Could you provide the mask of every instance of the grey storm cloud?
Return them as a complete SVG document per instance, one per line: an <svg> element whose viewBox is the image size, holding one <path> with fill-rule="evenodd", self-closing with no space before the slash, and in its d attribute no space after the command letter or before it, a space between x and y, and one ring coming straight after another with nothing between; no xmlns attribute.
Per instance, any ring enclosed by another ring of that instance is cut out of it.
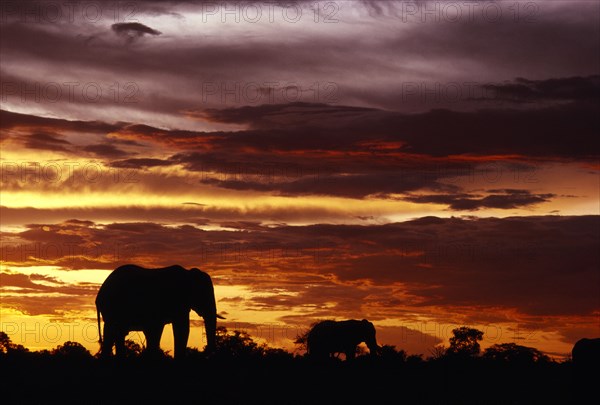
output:
<svg viewBox="0 0 600 405"><path fill-rule="evenodd" d="M413 101L419 105L418 111L433 108L428 101L419 104L419 99L437 85L457 85L464 90L459 99L443 98L436 106L442 108L462 108L467 101L470 109L479 106L463 85L468 82L479 88L498 86L519 77L533 82L552 78L586 77L597 73L600 68L596 55L599 46L598 2L578 2L576 6L554 2L536 2L539 9L533 21L515 21L508 9L503 10L505 19L493 23L482 18L469 21L429 23L405 22L387 11L407 2L398 2L384 7L382 2L363 2L364 15L356 21L341 18L338 24L327 24L327 30L305 30L306 39L283 47L286 36L263 35L264 24L237 24L236 28L248 29L247 41L242 46L228 31L199 42L193 35L182 37L164 37L163 42L149 41L132 53L126 52L109 38L87 43L77 35L96 35L98 27L67 23L59 30L44 29L43 24L24 24L17 19L1 27L3 40L0 45L4 59L33 66L38 62L46 66L61 66L66 59L88 71L75 79L95 80L92 71L103 77L107 75L137 82L143 92L138 102L121 106L129 109L159 112L179 116L183 110L198 109L199 103L222 109L227 102L243 105L252 103L241 92L224 100L223 88L253 83L259 88L268 88L267 82L277 83L274 93L280 95L286 88L302 88L304 94L311 97L300 101L338 102L343 105L363 106L402 111L415 111ZM168 19L173 14L201 10L201 5L190 3L171 3L139 2L139 19L147 9ZM158 35L158 31L139 22L121 22L112 25L112 31L133 38ZM376 41L355 38L351 28L355 22L368 23ZM52 76L52 68L30 72L23 80L44 82L60 78ZM416 101L406 97L405 84L420 89ZM327 83L336 85L335 98L325 91ZM24 75L2 65L2 74ZM294 23L281 26L282 32L295 29ZM344 40L353 42L352 52L348 52ZM58 108L60 103L46 103L48 108ZM272 103L268 96L261 98L263 103ZM217 92L207 94L207 84Z"/></svg>

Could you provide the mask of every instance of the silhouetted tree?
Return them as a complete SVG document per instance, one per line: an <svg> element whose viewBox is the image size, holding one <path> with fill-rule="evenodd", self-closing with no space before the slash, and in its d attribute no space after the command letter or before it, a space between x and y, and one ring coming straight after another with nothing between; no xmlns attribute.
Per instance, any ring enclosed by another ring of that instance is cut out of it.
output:
<svg viewBox="0 0 600 405"><path fill-rule="evenodd" d="M521 346L514 343L505 343L501 344L496 344L491 346L484 351L483 357L491 360L507 362L518 364L536 363L543 362L549 362L550 358L537 349L531 347Z"/></svg>
<svg viewBox="0 0 600 405"><path fill-rule="evenodd" d="M13 343L7 333L0 331L0 354L8 354L17 352L22 353L26 353L30 351L22 345Z"/></svg>
<svg viewBox="0 0 600 405"><path fill-rule="evenodd" d="M480 352L480 346L478 342L483 339L483 332L477 329L464 326L451 330L454 336L450 338L450 346L447 350L447 354L469 357L477 356Z"/></svg>
<svg viewBox="0 0 600 405"><path fill-rule="evenodd" d="M93 358L91 354L84 346L77 342L68 341L61 345L58 346L50 352L54 356L58 356L71 359L88 359Z"/></svg>
<svg viewBox="0 0 600 405"><path fill-rule="evenodd" d="M6 353L9 351L12 344L10 337L4 332L0 331L0 353Z"/></svg>

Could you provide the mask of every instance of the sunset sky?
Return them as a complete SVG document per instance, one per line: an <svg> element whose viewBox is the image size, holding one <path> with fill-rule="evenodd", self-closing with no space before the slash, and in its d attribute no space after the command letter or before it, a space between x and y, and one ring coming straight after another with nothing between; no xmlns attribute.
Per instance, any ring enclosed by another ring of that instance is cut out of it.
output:
<svg viewBox="0 0 600 405"><path fill-rule="evenodd" d="M0 4L1 277L0 329L31 350L52 348L69 340L79 341L94 353L98 350L94 300L99 286L113 269L128 262L154 268L173 264L201 268L213 277L221 326L248 331L256 340L293 351L293 340L318 319L368 319L376 325L379 343L428 356L433 345L447 343L453 328L466 325L485 331L482 346L510 342L537 348L558 359L568 353L577 338L600 336L600 118L600 2L592 1L431 1L310 1L277 4L266 2L131 1L123 2L6 1ZM202 319L194 314L190 346L204 347ZM162 347L172 351L172 334L166 328ZM143 342L142 333L129 336Z"/></svg>

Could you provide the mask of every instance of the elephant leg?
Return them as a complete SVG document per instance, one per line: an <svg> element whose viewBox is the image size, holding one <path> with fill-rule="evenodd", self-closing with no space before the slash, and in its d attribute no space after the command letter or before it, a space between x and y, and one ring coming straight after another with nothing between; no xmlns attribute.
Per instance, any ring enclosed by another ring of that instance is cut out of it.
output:
<svg viewBox="0 0 600 405"><path fill-rule="evenodd" d="M355 358L356 354L356 349L355 347L353 348L347 348L345 352L346 358L346 360L351 360Z"/></svg>
<svg viewBox="0 0 600 405"><path fill-rule="evenodd" d="M143 331L146 338L146 342L147 346L146 350L151 354L156 355L160 352L160 342L164 327L163 323L152 327L148 328Z"/></svg>
<svg viewBox="0 0 600 405"><path fill-rule="evenodd" d="M125 338L128 332L126 331L120 330L116 330L114 340L116 352L117 357L121 358L125 357L126 352L125 351Z"/></svg>
<svg viewBox="0 0 600 405"><path fill-rule="evenodd" d="M117 356L124 352L125 344L125 336L122 332L118 325L113 322L104 322L104 338L102 341L102 347L101 356L106 357L111 356L113 353L112 349L114 345L116 348Z"/></svg>
<svg viewBox="0 0 600 405"><path fill-rule="evenodd" d="M173 329L175 350L174 354L175 358L180 358L184 357L186 352L189 335L189 314L188 316L182 317L173 323Z"/></svg>
<svg viewBox="0 0 600 405"><path fill-rule="evenodd" d="M115 345L116 337L116 329L114 325L110 322L105 322L104 327L103 338L101 348L101 357L110 357L113 353L113 346Z"/></svg>

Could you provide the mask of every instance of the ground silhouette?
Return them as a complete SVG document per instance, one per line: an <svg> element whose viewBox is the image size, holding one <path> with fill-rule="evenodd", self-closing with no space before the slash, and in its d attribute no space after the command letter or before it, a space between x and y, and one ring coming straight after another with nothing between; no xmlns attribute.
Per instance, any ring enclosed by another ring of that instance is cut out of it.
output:
<svg viewBox="0 0 600 405"><path fill-rule="evenodd" d="M216 347L212 353L189 347L184 361L176 361L168 354L150 358L132 344L130 357L104 359L90 353L75 342L66 342L52 350L33 352L12 343L7 335L0 333L0 380L3 384L3 402L14 404L129 404L133 403L272 404L480 404L564 404L583 403L573 376L573 364L569 361L553 361L535 349L512 344L491 346L480 354L456 355L450 352L435 357L407 356L405 352L388 345L380 347L377 356L359 355L350 363L334 357L322 362L315 362L305 355L272 348L256 342L244 331L229 331L221 326L216 332Z"/></svg>

